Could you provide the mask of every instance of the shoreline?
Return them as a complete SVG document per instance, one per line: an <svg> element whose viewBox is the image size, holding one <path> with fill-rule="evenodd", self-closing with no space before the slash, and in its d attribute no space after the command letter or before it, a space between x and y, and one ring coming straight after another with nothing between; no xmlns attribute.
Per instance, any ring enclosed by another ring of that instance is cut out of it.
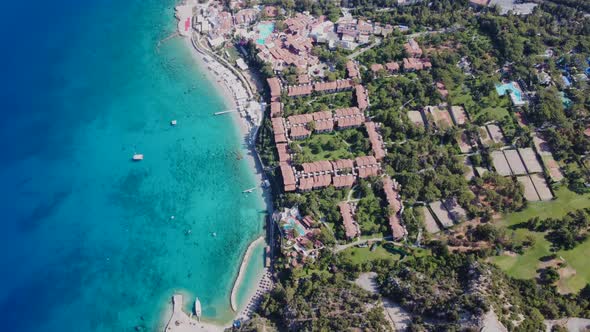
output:
<svg viewBox="0 0 590 332"><path fill-rule="evenodd" d="M264 113L261 109L261 104L254 102L249 98L239 98L245 93L246 97L258 95L256 87L259 82L252 82L252 78L247 78L250 91L246 89L235 73L225 67L216 59L198 49L192 37L184 37L182 41L188 49L199 70L212 85L221 98L224 106L231 110L239 110L228 114L219 116L230 116L237 134L240 140L241 149L246 154L244 158L253 173L253 179L256 183L256 189L261 189L260 196L260 202L268 214L272 213L272 198L270 190L262 185L265 177L262 164L256 151L253 139L264 117ZM260 266L261 276L255 278L247 285L243 284L245 273L251 261L252 250L261 243L266 243L266 222L262 230L262 234L249 244L242 258L241 264L234 281L230 296L230 307L235 313L232 319L248 319L253 304L263 291L268 291L268 284L272 285L268 271L264 266ZM221 331L232 326L232 321L226 322L198 322L184 313L181 308L182 313L174 312L174 306L168 305L164 313L163 321L166 325L166 331ZM248 292L245 308L239 308L236 298L239 288L246 286L253 291ZM189 323L178 326L170 323L178 314ZM246 115L250 115L251 121L246 120ZM183 294L182 292L175 292L174 295ZM230 86L239 82L239 86Z"/></svg>
<svg viewBox="0 0 590 332"><path fill-rule="evenodd" d="M238 305L236 302L236 295L238 290L242 283L244 276L245 270L250 260L252 254L252 250L259 244L265 241L264 236L261 236L256 239L250 243L244 254L238 273L234 281L232 289L230 295L230 306L233 311L237 313L238 309Z"/></svg>

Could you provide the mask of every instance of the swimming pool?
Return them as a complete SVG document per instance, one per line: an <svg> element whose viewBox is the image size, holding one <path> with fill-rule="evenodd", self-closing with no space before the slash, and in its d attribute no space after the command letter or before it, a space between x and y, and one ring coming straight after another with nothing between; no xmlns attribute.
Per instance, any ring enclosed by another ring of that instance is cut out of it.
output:
<svg viewBox="0 0 590 332"><path fill-rule="evenodd" d="M256 39L256 43L260 45L264 45L265 43L265 39L273 33L275 24L271 22L267 23L259 23L257 26L258 34L258 38Z"/></svg>
<svg viewBox="0 0 590 332"><path fill-rule="evenodd" d="M294 230L299 234L295 234L296 237L301 236L305 234L305 230L303 226L298 223L294 218L288 218L286 223L282 227L286 230L296 229Z"/></svg>
<svg viewBox="0 0 590 332"><path fill-rule="evenodd" d="M509 83L501 84L496 84L495 88L497 92L500 96L504 96L508 92L510 96L513 101L516 105L520 105L524 104L524 100L522 95L522 91L516 82L510 82Z"/></svg>

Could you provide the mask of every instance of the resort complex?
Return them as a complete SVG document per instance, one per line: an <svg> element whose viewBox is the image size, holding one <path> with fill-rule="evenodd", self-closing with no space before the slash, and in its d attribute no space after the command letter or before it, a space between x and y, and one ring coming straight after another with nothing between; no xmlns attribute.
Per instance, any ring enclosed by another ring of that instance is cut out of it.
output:
<svg viewBox="0 0 590 332"><path fill-rule="evenodd" d="M570 250L586 250L590 228L590 120L587 96L590 71L590 42L579 29L569 25L566 16L587 28L588 18L566 5L496 1L413 1L316 3L273 1L253 2L235 1L189 2L177 7L178 30L200 54L206 65L230 93L238 114L248 127L247 142L263 175L262 183L272 202L266 224L265 281L234 328L277 325L286 330L399 330L410 325L420 331L449 330L536 330L565 313L560 304L548 312L531 313L530 288L556 303L570 302L574 314L588 314L588 303L576 295L590 279L588 269L570 254ZM532 22L554 20L557 26L575 35L576 43L559 43L550 28L537 28ZM358 314L338 303L363 298L367 301ZM379 308L380 313L363 326L369 308ZM549 17L553 5L562 10L558 19ZM344 317L345 325L337 326L332 311ZM385 299L369 300L370 292L381 294ZM360 288L349 288L353 276ZM521 284L517 279L530 279L532 284Z"/></svg>

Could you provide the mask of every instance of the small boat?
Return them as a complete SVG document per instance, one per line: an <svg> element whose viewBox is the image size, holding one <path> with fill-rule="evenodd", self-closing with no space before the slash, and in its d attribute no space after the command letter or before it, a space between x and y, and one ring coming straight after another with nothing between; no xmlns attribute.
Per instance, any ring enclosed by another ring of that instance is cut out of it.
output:
<svg viewBox="0 0 590 332"><path fill-rule="evenodd" d="M251 193L257 188L255 187L252 188L244 190L243 189L243 193Z"/></svg>
<svg viewBox="0 0 590 332"><path fill-rule="evenodd" d="M132 158L133 161L140 161L144 159L144 155L142 154L134 154Z"/></svg>
<svg viewBox="0 0 590 332"><path fill-rule="evenodd" d="M170 122L172 126L176 126L177 124L177 120L173 120Z"/></svg>
<svg viewBox="0 0 590 332"><path fill-rule="evenodd" d="M201 303L198 297L197 297L195 301L194 308L195 314L198 320L200 321L200 319L202 312Z"/></svg>

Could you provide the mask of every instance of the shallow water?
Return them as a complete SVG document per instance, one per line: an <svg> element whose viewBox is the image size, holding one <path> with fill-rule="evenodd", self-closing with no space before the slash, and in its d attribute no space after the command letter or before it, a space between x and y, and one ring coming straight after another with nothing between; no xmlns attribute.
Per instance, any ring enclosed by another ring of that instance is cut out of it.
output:
<svg viewBox="0 0 590 332"><path fill-rule="evenodd" d="M157 42L174 31L173 1L152 0L134 1L94 0L79 2L60 0L49 2L35 0L32 4L6 3L0 19L4 31L20 30L4 41L11 49L0 55L4 73L0 92L3 116L0 126L1 157L0 162L0 203L3 230L0 234L0 268L3 272L0 286L0 313L5 331L132 331L137 325L152 330L158 325L163 309L174 290L184 290L201 298L205 317L220 320L230 319L229 293L244 250L262 232L263 204L258 194L242 195L241 190L258 185L245 161L236 159L235 152L243 147L229 117L215 117L211 114L224 108L223 101L195 65L188 50L180 40L174 39L157 48ZM130 159L135 152L145 154L145 160L133 163ZM171 119L179 120L176 128L169 125Z"/></svg>

